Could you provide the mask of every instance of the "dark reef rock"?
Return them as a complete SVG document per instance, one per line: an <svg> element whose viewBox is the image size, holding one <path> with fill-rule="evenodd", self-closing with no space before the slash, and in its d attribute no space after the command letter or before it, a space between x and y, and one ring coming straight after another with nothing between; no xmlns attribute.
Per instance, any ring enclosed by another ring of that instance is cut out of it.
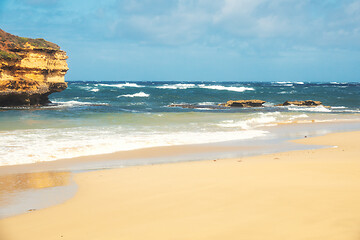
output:
<svg viewBox="0 0 360 240"><path fill-rule="evenodd" d="M287 101L282 104L276 105L279 106L287 106L291 105L300 106L317 106L322 105L322 102L318 101L308 100L304 101Z"/></svg>
<svg viewBox="0 0 360 240"><path fill-rule="evenodd" d="M187 104L172 104L167 106L168 107L177 107L191 109L222 109L225 108L220 106L214 105L203 105Z"/></svg>
<svg viewBox="0 0 360 240"><path fill-rule="evenodd" d="M188 104L172 104L167 106L168 107L175 107L188 108L193 109L198 107L196 105Z"/></svg>
<svg viewBox="0 0 360 240"><path fill-rule="evenodd" d="M247 107L245 108L254 107L262 107L262 106L265 102L266 101L258 100L241 100L233 101L231 100L226 103L222 103L217 105L206 105L186 104L172 104L167 106L170 107L178 107L192 109L226 109L232 107L238 108Z"/></svg>
<svg viewBox="0 0 360 240"><path fill-rule="evenodd" d="M63 82L43 82L20 80L21 81L11 80L6 81L0 81L0 107L9 106L27 106L34 105L36 106L51 103L48 98L51 93L63 91L67 88L67 83Z"/></svg>

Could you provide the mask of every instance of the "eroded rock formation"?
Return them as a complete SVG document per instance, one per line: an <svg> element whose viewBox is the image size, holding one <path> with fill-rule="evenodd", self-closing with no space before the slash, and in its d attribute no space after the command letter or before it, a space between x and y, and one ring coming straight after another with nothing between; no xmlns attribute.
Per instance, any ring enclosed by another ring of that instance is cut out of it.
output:
<svg viewBox="0 0 360 240"><path fill-rule="evenodd" d="M170 107L177 107L193 109L225 109L231 107L262 107L265 102L266 101L258 100L239 100L235 101L231 100L230 101L216 105L207 105L187 104L172 104L167 106Z"/></svg>
<svg viewBox="0 0 360 240"><path fill-rule="evenodd" d="M43 39L33 39L20 37L12 35L0 29L0 106L38 105L46 104L50 102L47 96L54 92L59 92L67 88L67 84L63 78L68 70L66 61L67 57L66 52L62 51L58 45L48 42Z"/></svg>
<svg viewBox="0 0 360 240"><path fill-rule="evenodd" d="M258 100L237 100L235 101L231 100L224 104L222 104L226 107L262 107L262 106L265 102L266 101Z"/></svg>
<svg viewBox="0 0 360 240"><path fill-rule="evenodd" d="M177 107L191 109L222 109L225 108L220 106L214 105L206 105L190 104L172 104L167 106L168 107Z"/></svg>
<svg viewBox="0 0 360 240"><path fill-rule="evenodd" d="M276 105L279 106L287 106L291 105L300 106L317 106L322 105L322 102L318 101L308 100L304 101L287 101L282 104Z"/></svg>
<svg viewBox="0 0 360 240"><path fill-rule="evenodd" d="M221 103L217 105L208 105L186 104L172 104L167 106L170 107L177 107L193 109L199 109L203 108L210 109L216 109L237 108L263 107L263 104L266 102L262 100L240 100L232 101L234 100L230 100L225 103ZM287 101L282 104L274 105L277 106L289 106L291 105L298 106L310 107L323 106L322 103L323 102L311 100L307 100L305 101ZM328 106L324 106L324 107L328 108Z"/></svg>

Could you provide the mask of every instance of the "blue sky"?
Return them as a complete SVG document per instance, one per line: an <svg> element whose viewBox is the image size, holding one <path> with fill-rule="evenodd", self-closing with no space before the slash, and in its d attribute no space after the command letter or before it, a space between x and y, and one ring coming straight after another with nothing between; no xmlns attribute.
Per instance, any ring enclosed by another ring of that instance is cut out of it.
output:
<svg viewBox="0 0 360 240"><path fill-rule="evenodd" d="M314 1L306 0L141 0L0 0L0 28L15 35L36 38L42 38L58 44L68 53L70 70L66 76L66 80L90 80L153 81L158 80L241 81L360 81L360 0L339 1L331 0Z"/></svg>

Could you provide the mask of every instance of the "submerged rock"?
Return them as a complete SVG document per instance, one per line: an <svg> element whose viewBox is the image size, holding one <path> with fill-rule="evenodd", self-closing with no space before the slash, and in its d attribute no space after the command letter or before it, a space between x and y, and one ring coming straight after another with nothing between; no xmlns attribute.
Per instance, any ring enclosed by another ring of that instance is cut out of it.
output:
<svg viewBox="0 0 360 240"><path fill-rule="evenodd" d="M171 104L166 107L178 107L185 108L189 108L193 109L197 107L196 106L191 104Z"/></svg>
<svg viewBox="0 0 360 240"><path fill-rule="evenodd" d="M276 105L279 106L287 106L291 105L300 106L317 106L322 105L322 102L318 101L308 100L304 101L287 101L282 104Z"/></svg>
<svg viewBox="0 0 360 240"><path fill-rule="evenodd" d="M237 100L235 101L231 100L224 104L221 104L226 107L262 107L265 102L266 101L260 100Z"/></svg>
<svg viewBox="0 0 360 240"><path fill-rule="evenodd" d="M187 104L172 104L167 106L168 107L178 107L192 109L220 109L225 108L220 106L214 105L203 105Z"/></svg>
<svg viewBox="0 0 360 240"><path fill-rule="evenodd" d="M62 51L58 45L48 42L43 39L32 39L15 36L0 29L0 106L42 105L50 102L48 97L51 93L63 91L67 88L67 84L63 78L68 70L66 59L68 58L66 52Z"/></svg>
<svg viewBox="0 0 360 240"><path fill-rule="evenodd" d="M167 106L170 107L177 107L193 109L225 109L231 107L262 107L262 106L265 102L266 101L258 100L239 100L235 101L231 100L226 103L222 103L217 105L206 105L186 104L172 104Z"/></svg>

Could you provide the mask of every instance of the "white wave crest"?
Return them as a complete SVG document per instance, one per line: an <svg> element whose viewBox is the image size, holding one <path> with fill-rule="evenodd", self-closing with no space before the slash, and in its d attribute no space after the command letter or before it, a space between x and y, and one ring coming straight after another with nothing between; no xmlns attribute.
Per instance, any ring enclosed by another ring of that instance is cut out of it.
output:
<svg viewBox="0 0 360 240"><path fill-rule="evenodd" d="M263 136L269 132L258 130L224 131L213 132L209 131L185 131L171 132L158 131L140 132L124 131L121 126L108 126L106 127L84 127L72 128L50 129L35 129L8 131L0 136L4 144L0 145L0 166L31 163L42 161L51 161L59 159L89 155L109 153L117 151L131 150L150 147L205 143L243 139L248 139Z"/></svg>
<svg viewBox="0 0 360 240"><path fill-rule="evenodd" d="M216 103L212 102L200 102L202 103L199 103L197 104L202 106L205 105L216 105Z"/></svg>
<svg viewBox="0 0 360 240"><path fill-rule="evenodd" d="M310 112L332 112L332 110L321 105L314 107L310 107L294 106L291 105L286 108L289 108L287 109L291 111Z"/></svg>
<svg viewBox="0 0 360 240"><path fill-rule="evenodd" d="M309 116L305 114L301 114L299 115L294 115L290 117L290 120L298 119L299 118L308 118Z"/></svg>
<svg viewBox="0 0 360 240"><path fill-rule="evenodd" d="M211 89L216 90L221 90L232 91L239 92L250 91L254 90L254 88L246 87L234 87L232 86L228 87L220 85L211 85L199 84L201 85L197 85L201 88Z"/></svg>
<svg viewBox="0 0 360 240"><path fill-rule="evenodd" d="M147 94L143 92L137 92L139 93L132 94L128 94L117 96L120 97L149 97L150 95L151 94Z"/></svg>
<svg viewBox="0 0 360 240"><path fill-rule="evenodd" d="M275 112L273 113L260 113L255 115L251 118L244 120L237 121L231 120L227 120L223 121L216 125L220 127L231 128L238 128L246 130L268 125L271 125L277 122L281 116L281 112Z"/></svg>
<svg viewBox="0 0 360 240"><path fill-rule="evenodd" d="M162 89L183 89L194 88L197 86L194 84L166 84L162 86L158 86L155 88Z"/></svg>
<svg viewBox="0 0 360 240"><path fill-rule="evenodd" d="M279 84L290 84L293 82L285 81L279 81L275 83Z"/></svg>
<svg viewBox="0 0 360 240"><path fill-rule="evenodd" d="M291 91L282 91L277 94L292 94L297 92L293 90Z"/></svg>
<svg viewBox="0 0 360 240"><path fill-rule="evenodd" d="M132 87L137 88L144 87L135 83L125 83L123 84L99 84L97 85L108 87L115 87L119 88Z"/></svg>
<svg viewBox="0 0 360 240"><path fill-rule="evenodd" d="M293 82L289 82L281 81L279 82L275 82L276 87L277 86L281 85L279 86L288 87L292 87L293 86Z"/></svg>
<svg viewBox="0 0 360 240"><path fill-rule="evenodd" d="M331 109L345 109L348 107L342 106L332 106Z"/></svg>
<svg viewBox="0 0 360 240"><path fill-rule="evenodd" d="M94 88L90 86L88 84L84 86L78 86L79 88L84 90L89 91L96 92L100 90L98 88Z"/></svg>
<svg viewBox="0 0 360 240"><path fill-rule="evenodd" d="M109 104L106 103L103 103L89 102L71 101L52 101L53 104L57 104L54 106L48 106L49 108L58 107L69 107L82 106L89 105L87 106L96 105L94 106L99 105L105 106Z"/></svg>
<svg viewBox="0 0 360 240"><path fill-rule="evenodd" d="M219 85L213 85L197 84L199 85L193 84L185 84L179 83L181 84L164 84L166 85L156 87L156 88L161 89L180 89L197 88L201 88L217 90L223 90L239 92L243 92L249 90L254 90L254 88L248 87L240 87L228 86L230 87Z"/></svg>

